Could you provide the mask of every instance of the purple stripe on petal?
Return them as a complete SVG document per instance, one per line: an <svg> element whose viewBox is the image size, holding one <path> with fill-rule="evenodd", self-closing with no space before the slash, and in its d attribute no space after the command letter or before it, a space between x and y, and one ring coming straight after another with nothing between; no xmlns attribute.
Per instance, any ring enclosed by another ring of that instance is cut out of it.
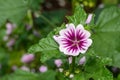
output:
<svg viewBox="0 0 120 80"><path fill-rule="evenodd" d="M63 45L67 46L71 46L73 43L71 40L67 39L63 39L62 42Z"/></svg>
<svg viewBox="0 0 120 80"><path fill-rule="evenodd" d="M65 36L66 34L66 37L72 40L75 40L75 31L71 29L69 30L71 31L66 31Z"/></svg>
<svg viewBox="0 0 120 80"><path fill-rule="evenodd" d="M76 38L78 41L83 39L84 37L84 35L82 31L80 29L78 32L77 30L76 37Z"/></svg>
<svg viewBox="0 0 120 80"><path fill-rule="evenodd" d="M77 45L72 45L74 46L69 46L71 47L67 48L68 52L69 52L73 53L77 51L78 49Z"/></svg>
<svg viewBox="0 0 120 80"><path fill-rule="evenodd" d="M86 42L84 41L80 41L78 44L79 48L82 49L85 47Z"/></svg>

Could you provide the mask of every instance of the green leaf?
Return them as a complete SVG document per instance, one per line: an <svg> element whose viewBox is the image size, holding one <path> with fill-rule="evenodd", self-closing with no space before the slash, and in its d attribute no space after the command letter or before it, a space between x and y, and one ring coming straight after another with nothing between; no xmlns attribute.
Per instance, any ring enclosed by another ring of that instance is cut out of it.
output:
<svg viewBox="0 0 120 80"><path fill-rule="evenodd" d="M38 26L36 27L39 27L41 33L41 37L45 37L49 32L53 30L53 28L56 28L56 25L60 25L63 21L64 20L64 16L65 16L67 11L64 9L58 9L60 10L48 11L42 12L39 16L39 17L35 19L36 22L34 23ZM41 25L42 25L42 26L41 27Z"/></svg>
<svg viewBox="0 0 120 80"><path fill-rule="evenodd" d="M8 20L12 22L18 24L16 23L20 23L20 22L24 17L26 14L26 12L29 6L29 1L31 0L0 0L0 26L6 22Z"/></svg>
<svg viewBox="0 0 120 80"><path fill-rule="evenodd" d="M91 56L87 57L87 60L85 66L85 74L84 72L85 76L86 79L84 80L87 80L91 78L95 80L113 80L113 77L111 72L107 69L105 65L107 64L105 63L110 63L111 61L112 60L108 58L104 58L94 55L89 55Z"/></svg>
<svg viewBox="0 0 120 80"><path fill-rule="evenodd" d="M0 47L0 63L3 63L5 59L6 61L8 57L8 55L5 49Z"/></svg>
<svg viewBox="0 0 120 80"><path fill-rule="evenodd" d="M47 80L52 79L50 80L55 80L55 77L56 73L52 71L46 71L48 72L38 74L25 71L20 70L16 70L15 73L8 75L5 76L1 79L4 80Z"/></svg>
<svg viewBox="0 0 120 80"><path fill-rule="evenodd" d="M44 12L41 14L54 24L59 24L63 22L65 14L66 14L66 10L64 9L58 9L60 10L48 11ZM54 27L55 27L55 26L54 25Z"/></svg>
<svg viewBox="0 0 120 80"><path fill-rule="evenodd" d="M69 21L69 23L74 23L76 25L80 24L84 25L87 17L87 15L82 7L78 6L75 8L74 14L71 16L67 16L67 18Z"/></svg>
<svg viewBox="0 0 120 80"><path fill-rule="evenodd" d="M86 55L86 62L84 66L83 70L79 71L81 72L77 74L76 73L73 80L113 80L113 76L111 72L107 69L105 65L107 64L105 63L111 63L111 59L107 58L104 58L100 57L93 53L92 54L90 50L90 54L89 51Z"/></svg>
<svg viewBox="0 0 120 80"><path fill-rule="evenodd" d="M32 10L39 10L40 6L40 4L44 2L44 0L29 0L31 1L30 4Z"/></svg>
<svg viewBox="0 0 120 80"><path fill-rule="evenodd" d="M119 41L120 37L120 9L116 7L109 7L111 8L107 8L102 11L96 23L96 26L94 30L96 32L94 32L92 37L93 39L93 45L92 47L95 53L99 55L97 56L108 57L112 59L113 59L113 63L111 65L115 66L120 67L120 62L119 64L120 58L118 57L120 54L120 47L119 49L120 45L119 46L120 42L120 39Z"/></svg>
<svg viewBox="0 0 120 80"><path fill-rule="evenodd" d="M43 53L41 59L42 63L43 62L53 57L60 57L62 53L60 53L60 51L58 49L58 45L53 38L53 32L51 32L47 37L40 40L39 43L39 44L34 45L31 47L29 47L31 48L27 51L31 53L42 52Z"/></svg>
<svg viewBox="0 0 120 80"><path fill-rule="evenodd" d="M89 80L91 78L95 80L113 80L112 72L111 74L107 69L103 67L104 68L102 68L95 72L91 71L91 73L85 75L88 77L89 77ZM93 72L93 73L92 74L92 72Z"/></svg>
<svg viewBox="0 0 120 80"><path fill-rule="evenodd" d="M1 29L0 32L0 41L3 41L4 37L6 34L6 30L5 29Z"/></svg>
<svg viewBox="0 0 120 80"><path fill-rule="evenodd" d="M117 78L113 79L116 80L120 80L120 73Z"/></svg>
<svg viewBox="0 0 120 80"><path fill-rule="evenodd" d="M76 74L73 79L74 80L86 80L84 73L84 72L79 73L81 74Z"/></svg>
<svg viewBox="0 0 120 80"><path fill-rule="evenodd" d="M55 78L56 74L55 71L48 71L44 73L42 73L39 75L39 79L37 80L51 80L49 79L53 80L57 80Z"/></svg>
<svg viewBox="0 0 120 80"><path fill-rule="evenodd" d="M33 73L28 72L19 70L18 70L16 71L15 72L15 73L7 75L2 78L2 80L40 80L38 75Z"/></svg>

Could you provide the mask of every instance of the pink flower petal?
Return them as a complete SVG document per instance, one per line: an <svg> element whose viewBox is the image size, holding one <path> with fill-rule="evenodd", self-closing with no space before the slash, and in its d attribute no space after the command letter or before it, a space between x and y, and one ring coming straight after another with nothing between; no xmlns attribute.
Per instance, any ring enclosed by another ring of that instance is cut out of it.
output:
<svg viewBox="0 0 120 80"><path fill-rule="evenodd" d="M76 31L79 30L84 30L84 28L82 24L79 24L78 26L77 24Z"/></svg>
<svg viewBox="0 0 120 80"><path fill-rule="evenodd" d="M60 44L61 43L60 36L56 35L54 36L53 37L53 38L56 42Z"/></svg>
<svg viewBox="0 0 120 80"><path fill-rule="evenodd" d="M62 29L59 33L61 35L65 37L70 37L74 36L75 30L75 26L72 24L67 24L66 26L67 28L66 29ZM68 26L69 26L69 27L68 28Z"/></svg>

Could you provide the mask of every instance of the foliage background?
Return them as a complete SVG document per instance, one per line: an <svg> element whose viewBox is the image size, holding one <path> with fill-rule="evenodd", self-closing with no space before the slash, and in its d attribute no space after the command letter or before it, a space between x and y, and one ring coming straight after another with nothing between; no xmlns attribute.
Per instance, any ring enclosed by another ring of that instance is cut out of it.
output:
<svg viewBox="0 0 120 80"><path fill-rule="evenodd" d="M120 51L119 46L120 48L120 40L119 42L120 36L120 1L118 0L63 0L65 2L59 2L62 0L9 0L0 0L0 66L1 64L0 73L0 79L5 80L22 80L20 79L27 80L48 80L51 78L52 80L56 80L55 75L56 77L57 72L55 72L55 66L52 61L53 60L47 61L45 61L53 57L59 57L56 52L60 53L57 50L52 52L54 53L55 51L56 55L50 54L49 55L45 54L41 54L41 52L42 51L44 51L44 53L49 52L40 49L36 43L38 43L41 45L47 41L46 36L48 35L48 39L56 48L56 43L52 42L51 38L49 36L53 35L51 31L55 28L57 28L56 31L60 29L56 27L58 27L63 28L59 26L63 23L67 23L71 20L68 17L68 19L64 16L71 16L75 10L75 6L78 5L84 5L84 9L88 15L90 12L95 14L94 20L94 24L90 24L91 28L94 32L92 37L94 41L94 43L92 47L87 54L88 56L86 65L85 69L91 74L84 74L86 75L80 74L75 76L75 80L81 79L82 80L87 80L83 78L85 75L90 78L90 77L94 77L95 80L113 80L109 78L111 78L112 74L114 76L114 80L119 80L120 65L119 60L120 60L119 56ZM28 51L29 47L33 45L36 44L34 49L33 47L29 52L31 52L36 53L34 52L40 53L40 54L35 54L35 59L32 63L28 64L24 64L21 62L21 58L23 54L28 53ZM23 71L21 70L13 71L12 68L13 66L17 66L19 70L22 65L28 66L32 71L33 67L35 69L35 73ZM17 26L13 29L11 34L9 35L6 34L6 24L9 22L16 25L14 26ZM48 65L51 70L45 73L41 74L40 73L38 69L40 65L42 65L43 64ZM7 45L10 40L11 42L11 38L15 40L14 44L9 47ZM62 74L60 80L64 80ZM118 69L115 71L111 70L114 68ZM108 76L111 76L107 78L104 78L108 75ZM77 22L79 19L79 17L77 17ZM98 56L101 58L96 58L96 56ZM78 12L78 14L82 14L83 15L82 13ZM5 38L6 37L9 39L5 40ZM39 42L42 38L43 41ZM47 75L46 79L43 78ZM79 16L76 13L75 16ZM63 59L66 56L62 56ZM97 69L93 69L94 66ZM93 72L94 73L91 73L91 69ZM99 79L100 75L102 77ZM97 72L96 75L94 72ZM80 16L80 18L82 17L84 16ZM47 34L51 32L49 35ZM97 66L100 65L99 67Z"/></svg>

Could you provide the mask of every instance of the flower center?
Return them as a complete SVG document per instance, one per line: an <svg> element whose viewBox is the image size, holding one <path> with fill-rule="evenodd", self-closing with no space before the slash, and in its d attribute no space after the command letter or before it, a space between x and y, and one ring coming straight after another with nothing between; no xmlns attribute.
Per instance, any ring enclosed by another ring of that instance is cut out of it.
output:
<svg viewBox="0 0 120 80"><path fill-rule="evenodd" d="M73 43L74 45L78 45L80 41L75 40Z"/></svg>

